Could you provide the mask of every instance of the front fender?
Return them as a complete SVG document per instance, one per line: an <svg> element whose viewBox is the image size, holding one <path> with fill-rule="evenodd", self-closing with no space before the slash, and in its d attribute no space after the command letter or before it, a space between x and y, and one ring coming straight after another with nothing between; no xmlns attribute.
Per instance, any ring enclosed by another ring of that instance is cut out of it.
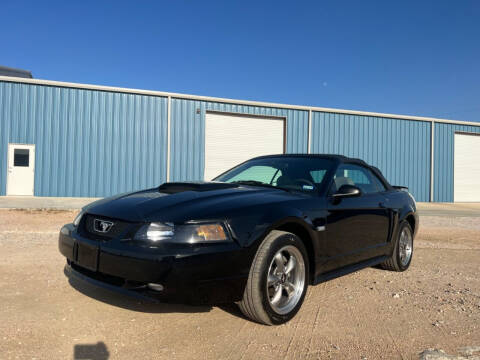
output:
<svg viewBox="0 0 480 360"><path fill-rule="evenodd" d="M290 206L275 205L275 207L251 209L240 216L232 217L228 222L235 238L241 246L246 247L254 245L258 246L263 239L270 231L278 228L288 223L294 223L302 226L313 237L313 226L311 220L300 210Z"/></svg>
<svg viewBox="0 0 480 360"><path fill-rule="evenodd" d="M318 256L320 253L320 245L324 236L323 232L319 234L315 228L310 216L296 208L291 206L275 206L275 209L270 208L266 211L261 209L257 217L253 209L248 215L241 218L235 217L230 223L232 232L237 241L243 246L251 248L251 253L255 254L263 240L272 230L279 229L283 229L297 233L301 231L302 235L302 239L305 243L310 262L312 279L315 275L317 270ZM305 238L307 233L309 238Z"/></svg>

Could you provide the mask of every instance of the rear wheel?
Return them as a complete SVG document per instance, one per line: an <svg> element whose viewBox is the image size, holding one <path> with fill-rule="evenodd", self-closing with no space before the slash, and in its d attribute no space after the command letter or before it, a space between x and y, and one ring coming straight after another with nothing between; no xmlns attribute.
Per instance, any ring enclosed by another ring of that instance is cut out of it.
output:
<svg viewBox="0 0 480 360"><path fill-rule="evenodd" d="M380 265L381 267L387 270L396 271L401 272L406 270L410 265L412 259L413 251L413 233L412 229L410 225L406 220L400 223L399 229L395 243L394 250L391 258L390 258Z"/></svg>
<svg viewBox="0 0 480 360"><path fill-rule="evenodd" d="M243 299L239 302L239 306L244 315L257 322L269 325L275 325L285 323L295 316L302 304L305 296L308 282L308 259L305 247L301 240L294 234L281 231L272 231L264 240L260 246L251 267L247 284L244 293Z"/></svg>

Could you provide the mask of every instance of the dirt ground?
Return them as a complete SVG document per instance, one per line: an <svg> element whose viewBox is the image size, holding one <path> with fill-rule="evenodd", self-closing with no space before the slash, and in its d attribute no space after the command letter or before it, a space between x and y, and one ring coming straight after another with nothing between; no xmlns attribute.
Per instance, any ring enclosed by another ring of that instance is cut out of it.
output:
<svg viewBox="0 0 480 360"><path fill-rule="evenodd" d="M75 212L0 210L0 359L252 359L325 359L433 359L448 358L445 354L431 350L419 355L427 349L442 349L448 354L470 359L480 347L480 217L422 217L420 231L416 241L412 266L403 274L371 268L309 288L305 302L297 316L287 324L276 327L258 325L243 318L236 306L200 307L147 303L78 283L69 283L63 272L65 260L57 250L57 234L61 225L72 220Z"/></svg>

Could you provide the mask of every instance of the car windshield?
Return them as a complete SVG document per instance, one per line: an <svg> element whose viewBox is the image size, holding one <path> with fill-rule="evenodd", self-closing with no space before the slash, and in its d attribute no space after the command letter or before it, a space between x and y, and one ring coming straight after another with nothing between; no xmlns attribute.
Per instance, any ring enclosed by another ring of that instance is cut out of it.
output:
<svg viewBox="0 0 480 360"><path fill-rule="evenodd" d="M222 182L261 186L274 187L289 190L293 190L307 192L313 192L317 190L324 180L326 174L334 164L333 160L317 157L267 157L248 161L230 170L212 180Z"/></svg>

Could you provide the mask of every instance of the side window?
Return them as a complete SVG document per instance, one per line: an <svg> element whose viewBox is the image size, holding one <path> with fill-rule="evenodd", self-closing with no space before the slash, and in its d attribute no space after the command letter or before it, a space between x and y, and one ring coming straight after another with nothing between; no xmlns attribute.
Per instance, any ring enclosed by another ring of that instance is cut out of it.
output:
<svg viewBox="0 0 480 360"><path fill-rule="evenodd" d="M331 192L335 192L343 185L347 184L356 186L361 189L363 193L367 194L379 192L386 189L370 170L358 165L348 164L346 165L342 165L337 171L334 177L334 181Z"/></svg>
<svg viewBox="0 0 480 360"><path fill-rule="evenodd" d="M363 170L365 169L359 168L350 168L345 170L345 176L349 178L353 181L356 186L366 185L370 185L371 183L367 175L366 171Z"/></svg>
<svg viewBox="0 0 480 360"><path fill-rule="evenodd" d="M382 192L386 191L386 188L377 176L373 173L369 171L371 174L371 176L372 180L376 187L378 192Z"/></svg>
<svg viewBox="0 0 480 360"><path fill-rule="evenodd" d="M275 180L281 175L281 171L273 167L267 166L253 166L249 168L228 180L228 182L247 180L259 181L266 184L271 184Z"/></svg>

